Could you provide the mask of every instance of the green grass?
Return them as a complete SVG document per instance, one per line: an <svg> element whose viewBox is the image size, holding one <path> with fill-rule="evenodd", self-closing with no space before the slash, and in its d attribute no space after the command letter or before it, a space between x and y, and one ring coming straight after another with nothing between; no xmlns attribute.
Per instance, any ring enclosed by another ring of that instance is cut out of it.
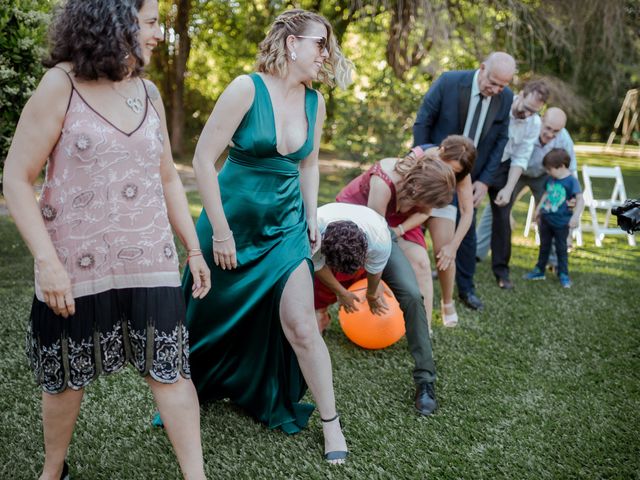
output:
<svg viewBox="0 0 640 480"><path fill-rule="evenodd" d="M317 412L308 429L294 437L267 430L227 402L219 402L202 409L202 432L207 473L211 479L489 479L640 478L640 253L640 248L628 247L625 237L606 237L603 248L595 248L591 234L585 234L585 245L569 255L574 288L566 292L555 279L527 284L519 277L533 266L538 253L532 237L521 237L527 201L517 205L512 264L516 290L508 293L497 289L487 261L479 264L476 282L487 307L483 313L472 313L460 306L461 324L457 329L443 329L436 314L433 343L438 371L437 395L441 407L433 418L419 418L412 409L411 359L404 339L382 351L363 351L345 338L335 320L326 338L333 360L337 400L352 454L346 467L331 467L321 462L322 438ZM88 388L69 456L73 479L178 479L178 468L165 433L149 426L154 404L145 383L130 370L98 380ZM36 479L43 462L38 390L32 381L23 350L27 318L33 292L31 258L9 218L0 218L0 460L0 478ZM614 161L623 167L629 197L640 197L640 162L634 159L591 156L579 158L581 163L606 164ZM322 178L321 203L330 200L353 171ZM190 201L197 202L197 194L190 194Z"/></svg>

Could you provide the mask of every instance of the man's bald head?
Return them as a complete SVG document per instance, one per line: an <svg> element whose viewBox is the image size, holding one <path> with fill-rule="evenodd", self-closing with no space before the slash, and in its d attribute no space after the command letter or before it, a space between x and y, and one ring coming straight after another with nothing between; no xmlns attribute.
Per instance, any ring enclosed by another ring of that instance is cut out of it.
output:
<svg viewBox="0 0 640 480"><path fill-rule="evenodd" d="M512 56L504 52L493 52L482 62L487 66L490 71L504 75L510 75L512 78L515 73L516 67L516 62Z"/></svg>
<svg viewBox="0 0 640 480"><path fill-rule="evenodd" d="M512 56L504 52L493 52L481 63L478 79L479 88L482 95L489 97L499 94L512 80L516 70L516 63Z"/></svg>
<svg viewBox="0 0 640 480"><path fill-rule="evenodd" d="M564 128L566 125L567 117L564 111L557 107L550 107L545 113L544 117L544 121L554 125L560 129Z"/></svg>
<svg viewBox="0 0 640 480"><path fill-rule="evenodd" d="M553 140L557 135L566 125L567 117L564 111L556 107L550 107L545 113L542 119L540 134L540 141L542 144L546 144Z"/></svg>

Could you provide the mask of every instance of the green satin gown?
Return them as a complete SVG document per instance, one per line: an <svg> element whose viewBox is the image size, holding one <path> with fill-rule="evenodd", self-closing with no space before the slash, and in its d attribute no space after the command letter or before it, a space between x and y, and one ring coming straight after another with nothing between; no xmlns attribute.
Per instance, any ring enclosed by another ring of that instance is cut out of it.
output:
<svg viewBox="0 0 640 480"><path fill-rule="evenodd" d="M224 211L235 240L238 268L224 271L213 263L212 246L212 226L203 208L196 227L202 251L211 270L212 287L205 299L195 301L191 296L192 279L189 269L184 270L183 287L186 300L192 376L201 402L227 397L271 428L279 428L288 433L294 433L305 427L314 406L298 403L307 389L295 355L282 330L279 313L281 294L290 275L301 263L305 262L313 273L305 213L300 187L298 163L312 152L318 99L315 90L305 89L305 111L308 124L307 139L300 149L286 156L277 152L274 114L269 93L261 77L255 73L251 75L255 88L254 101L232 138L234 144L218 177Z"/></svg>

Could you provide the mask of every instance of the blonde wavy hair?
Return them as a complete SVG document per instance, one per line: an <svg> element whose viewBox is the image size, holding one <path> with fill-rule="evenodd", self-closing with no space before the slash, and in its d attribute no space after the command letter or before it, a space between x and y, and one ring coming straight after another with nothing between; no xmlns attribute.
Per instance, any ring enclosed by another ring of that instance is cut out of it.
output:
<svg viewBox="0 0 640 480"><path fill-rule="evenodd" d="M327 45L328 57L318 75L318 81L331 86L336 85L345 90L352 81L351 75L354 68L352 62L344 57L335 39L331 25L323 16L310 11L299 9L292 9L281 13L274 21L266 37L259 45L259 50L256 63L256 70L265 73L284 78L288 72L288 59L286 41L289 36L304 35L308 24L313 22L323 24L327 31Z"/></svg>
<svg viewBox="0 0 640 480"><path fill-rule="evenodd" d="M433 208L442 208L451 203L456 185L456 178L452 167L439 159L432 157L420 149L414 149L398 160L393 170L398 173L401 179L396 186L396 195L398 203L403 200L414 205L429 206Z"/></svg>

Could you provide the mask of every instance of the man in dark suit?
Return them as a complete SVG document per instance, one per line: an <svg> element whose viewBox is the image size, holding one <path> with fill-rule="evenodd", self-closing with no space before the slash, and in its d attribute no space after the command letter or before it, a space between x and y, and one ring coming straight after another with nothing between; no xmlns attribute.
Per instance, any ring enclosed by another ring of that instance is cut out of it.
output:
<svg viewBox="0 0 640 480"><path fill-rule="evenodd" d="M472 139L477 149L477 156L472 172L474 208L478 206L485 196L500 163L504 148L508 140L509 113L514 95L507 86L512 80L516 67L514 59L504 52L494 52L487 57L477 71L452 71L443 73L430 88L424 98L413 127L414 145L439 144L450 134L462 134ZM457 252L456 261L456 281L460 298L467 307L482 311L483 304L476 294L473 279L475 272L476 233L474 216L473 222Z"/></svg>

